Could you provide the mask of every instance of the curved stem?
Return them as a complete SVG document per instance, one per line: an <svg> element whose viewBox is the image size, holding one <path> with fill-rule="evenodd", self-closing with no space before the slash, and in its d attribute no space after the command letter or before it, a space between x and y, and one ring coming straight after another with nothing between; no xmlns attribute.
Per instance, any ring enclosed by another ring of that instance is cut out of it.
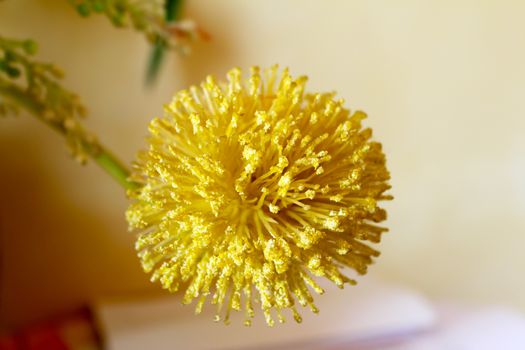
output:
<svg viewBox="0 0 525 350"><path fill-rule="evenodd" d="M86 139L78 139L83 150L105 171L125 189L132 190L137 188L139 184L129 180L130 170L108 150L103 146ZM31 96L24 90L15 86L7 84L2 84L0 80L0 95L13 101L18 106L22 107L54 130L66 137L66 130L65 126L58 122L48 120L44 116L45 107Z"/></svg>

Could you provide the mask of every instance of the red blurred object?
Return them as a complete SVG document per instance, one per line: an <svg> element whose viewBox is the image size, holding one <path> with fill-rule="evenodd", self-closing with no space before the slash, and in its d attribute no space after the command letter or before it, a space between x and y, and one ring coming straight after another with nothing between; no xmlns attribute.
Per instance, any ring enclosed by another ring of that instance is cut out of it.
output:
<svg viewBox="0 0 525 350"><path fill-rule="evenodd" d="M60 328L55 325L44 325L46 326L37 327L29 330L25 332L21 340L22 349L27 350L45 350L49 349L58 350L68 350L69 348L63 339L60 333Z"/></svg>
<svg viewBox="0 0 525 350"><path fill-rule="evenodd" d="M17 348L16 342L14 338L9 336L0 336L0 350L16 350Z"/></svg>
<svg viewBox="0 0 525 350"><path fill-rule="evenodd" d="M101 348L98 334L93 319L91 312L88 308L83 308L79 310L59 316L55 318L17 330L9 334L0 335L0 350L65 350L76 349L81 346L95 349Z"/></svg>

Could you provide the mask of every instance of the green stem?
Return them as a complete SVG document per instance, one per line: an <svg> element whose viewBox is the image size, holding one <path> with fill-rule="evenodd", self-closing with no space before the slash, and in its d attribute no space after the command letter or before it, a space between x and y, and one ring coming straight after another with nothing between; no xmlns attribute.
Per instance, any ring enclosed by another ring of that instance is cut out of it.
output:
<svg viewBox="0 0 525 350"><path fill-rule="evenodd" d="M122 186L126 189L132 190L137 188L139 186L134 182L130 181L129 178L130 173L127 167L126 167L111 153L107 149L103 149L97 154L92 155L92 157L99 166L103 169L111 176Z"/></svg>
<svg viewBox="0 0 525 350"><path fill-rule="evenodd" d="M129 179L130 172L128 168L109 151L101 145L84 139L79 140L84 151L105 171L125 189L132 190L138 188L138 184ZM66 128L59 122L47 120L44 116L45 106L33 98L24 90L15 86L0 83L0 94L13 101L17 105L22 107L54 130L66 137Z"/></svg>

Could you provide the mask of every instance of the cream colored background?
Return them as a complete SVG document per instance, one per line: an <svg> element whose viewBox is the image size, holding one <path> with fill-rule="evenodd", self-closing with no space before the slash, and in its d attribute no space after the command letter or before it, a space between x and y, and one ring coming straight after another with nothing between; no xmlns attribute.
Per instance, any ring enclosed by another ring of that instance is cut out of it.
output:
<svg viewBox="0 0 525 350"><path fill-rule="evenodd" d="M370 273L388 280L404 283L434 296L473 301L508 303L525 310L525 253L525 1L420 1L188 0L187 15L199 21L213 36L213 42L195 44L192 56L184 58L171 55L156 89L148 91L143 88L143 73L148 50L143 38L131 30L114 30L102 16L80 20L64 0L9 0L0 2L0 32L6 35L37 38L41 45L39 57L60 64L67 73L66 84L79 93L90 108L89 127L97 131L101 139L127 161L131 161L136 150L144 146L147 122L159 113L176 89L198 82L209 72L222 76L231 66L269 65L275 63L290 67L294 74L309 74L311 90L336 90L352 107L367 111L377 139L381 140L389 157L395 201L389 204L391 230L380 247L384 253ZM133 236L127 231L123 216L127 203L122 190L95 166L80 167L67 157L62 140L27 115L0 121L0 220L2 260L0 313L2 326L14 326L74 307L78 303L101 296L158 291L141 272L133 251Z"/></svg>

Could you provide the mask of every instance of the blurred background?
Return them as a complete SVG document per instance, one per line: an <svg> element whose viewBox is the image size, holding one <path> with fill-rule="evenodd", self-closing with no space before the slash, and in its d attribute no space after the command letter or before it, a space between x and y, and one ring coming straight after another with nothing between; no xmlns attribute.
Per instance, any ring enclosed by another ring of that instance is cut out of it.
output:
<svg viewBox="0 0 525 350"><path fill-rule="evenodd" d="M66 85L80 94L90 111L86 124L105 144L129 163L137 150L143 148L149 119L162 114L162 108L176 90L201 81L209 73L222 77L230 67L268 66L275 63L289 67L294 75L308 74L310 91L336 90L350 108L368 112L367 126L373 127L376 139L383 143L392 177L394 201L387 203L390 230L381 244L382 255L368 272L376 278L405 285L436 298L449 298L469 302L504 303L525 312L525 253L525 38L525 3L520 1L436 1L252 0L186 0L185 17L194 19L213 36L211 42L195 42L188 57L170 53L154 89L144 88L144 73L150 48L143 36L131 30L116 29L101 15L82 20L65 1L33 0L0 1L0 33L6 36L36 39L40 44L39 58L60 65L66 72ZM123 214L128 204L122 189L93 163L82 168L68 157L63 140L29 115L0 120L0 262L0 324L3 329L11 329L58 314L102 297L164 293L142 272L133 248L134 236L128 231Z"/></svg>

